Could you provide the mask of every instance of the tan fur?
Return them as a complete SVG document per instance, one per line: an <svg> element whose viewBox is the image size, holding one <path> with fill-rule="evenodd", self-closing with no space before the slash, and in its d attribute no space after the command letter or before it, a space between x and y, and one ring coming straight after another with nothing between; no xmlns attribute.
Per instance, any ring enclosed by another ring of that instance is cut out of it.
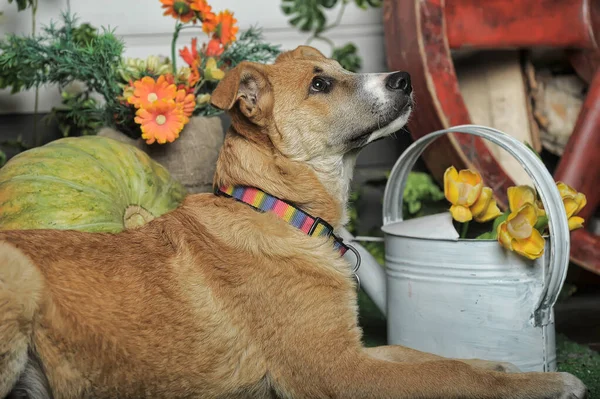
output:
<svg viewBox="0 0 600 399"><path fill-rule="evenodd" d="M180 207L140 228L117 234L92 234L70 231L0 231L0 397L6 394L26 365L27 350L34 351L44 367L54 398L418 398L566 398L568 393L581 393L582 386L573 376L551 373L508 374L496 372L504 367L491 362L446 360L400 347L363 349L357 319L355 284L348 264L338 256L328 239L309 237L270 213L258 213L244 204L208 193L189 196ZM339 193L348 183L336 167L325 159L338 159L342 168L354 154L341 153L335 137L320 137L328 131L309 115L330 115L350 85L330 98L305 99L315 64L342 81L350 77L312 50L302 48L281 57L274 66L243 64L228 75L213 95L214 104L231 110L232 124L218 161L215 184L248 184L287 200L338 227L343 223L345 210ZM290 104L300 113L285 115ZM343 124L330 126L343 131Z"/></svg>

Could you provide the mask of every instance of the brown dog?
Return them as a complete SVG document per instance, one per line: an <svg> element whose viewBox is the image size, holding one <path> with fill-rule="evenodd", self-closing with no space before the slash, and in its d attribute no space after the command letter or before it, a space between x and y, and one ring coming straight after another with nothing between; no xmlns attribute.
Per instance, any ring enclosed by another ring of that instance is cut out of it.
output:
<svg viewBox="0 0 600 399"><path fill-rule="evenodd" d="M507 366L491 362L448 360L397 346L364 349L357 321L356 294L351 268L327 237L309 236L271 212L262 213L225 195L202 194L190 196L176 210L140 228L114 235L61 231L0 231L0 397L6 396L16 384L33 398L386 398L584 398L585 388L579 380L566 373L502 373ZM282 55L273 66L243 63L227 74L213 95L213 105L230 111L232 122L218 162L215 185L253 186L282 199L338 228L346 221L345 207L354 160L361 147L378 138L400 129L406 122L412 107L410 79L407 74L358 75L347 72L312 48L302 47Z"/></svg>

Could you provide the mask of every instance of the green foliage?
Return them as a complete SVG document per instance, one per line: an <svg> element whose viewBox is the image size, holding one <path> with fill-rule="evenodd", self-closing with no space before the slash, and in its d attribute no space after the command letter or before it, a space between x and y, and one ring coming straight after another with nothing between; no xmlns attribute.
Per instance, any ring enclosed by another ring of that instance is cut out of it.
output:
<svg viewBox="0 0 600 399"><path fill-rule="evenodd" d="M28 8L29 7L33 7L35 4L35 0L16 0L17 8L18 6L18 11L22 11ZM12 4L14 0L8 0L8 4Z"/></svg>
<svg viewBox="0 0 600 399"><path fill-rule="evenodd" d="M431 204L444 199L444 194L433 180L429 174L421 172L411 172L408 177L404 191L403 200L403 213L406 219L414 217L423 216L428 213L424 208L424 205Z"/></svg>
<svg viewBox="0 0 600 399"><path fill-rule="evenodd" d="M236 41L231 44L219 58L232 67L235 66L243 61L247 61L261 63L268 63L274 60L280 53L280 46L267 43L265 40L261 29L257 27L253 27L243 32Z"/></svg>
<svg viewBox="0 0 600 399"><path fill-rule="evenodd" d="M335 59L346 69L356 73L361 67L362 61L354 44L348 43L341 47L336 47L332 41L324 36L324 33L334 28L339 25L342 19L346 6L352 2L360 8L365 10L370 7L377 8L381 6L383 0L282 0L282 4L281 9L285 15L290 17L289 23L303 32L311 32L312 34L307 43L308 44L314 40L321 40L327 42L330 46L332 50L331 58ZM341 7L336 20L333 24L327 25L327 18L326 11L337 6Z"/></svg>
<svg viewBox="0 0 600 399"><path fill-rule="evenodd" d="M115 67L119 62L124 45L116 38L112 32L106 31L96 36L90 37L87 42L78 41L74 40L74 35L78 33L75 19L68 15L63 14L64 28L58 29L53 23L44 28L42 33L35 37L26 37L9 34L0 43L0 88L11 87L14 92L45 84L54 83L63 87L76 80L86 82L90 89L103 95L107 101L116 101L116 96L121 92L117 82Z"/></svg>
<svg viewBox="0 0 600 399"><path fill-rule="evenodd" d="M357 6L363 9L367 9L369 6L372 7L377 8L382 6L383 0L354 0L357 5Z"/></svg>
<svg viewBox="0 0 600 399"><path fill-rule="evenodd" d="M589 398L600 398L600 355L588 347L571 341L563 335L556 336L557 350L557 362L559 371L571 373L581 379L586 385L589 390Z"/></svg>
<svg viewBox="0 0 600 399"><path fill-rule="evenodd" d="M0 167L4 166L7 160L7 157L5 153L0 148Z"/></svg>
<svg viewBox="0 0 600 399"><path fill-rule="evenodd" d="M496 240L497 238L497 229L499 225L503 222L507 220L508 216L510 215L510 211L506 211L495 219L494 220L491 231L486 232L476 237L476 239L487 239Z"/></svg>
<svg viewBox="0 0 600 399"><path fill-rule="evenodd" d="M62 17L63 26L59 28L53 23L43 29L41 33L35 37L8 35L0 42L0 88L11 88L13 93L47 84L55 84L62 88L75 81L85 82L87 88L82 94L72 97L67 95L63 96L63 107L54 110L54 116L60 120L64 135L73 133L74 128L80 129L79 133L87 134L98 125L118 126L120 122L128 119L126 107L119 102L118 97L122 91L118 84L117 70L123 50L123 44L111 31L105 30L100 32L89 24L78 25L75 18L65 13ZM100 105L90 98L93 93L98 93L105 99L105 105Z"/></svg>
<svg viewBox="0 0 600 399"><path fill-rule="evenodd" d="M289 23L301 30L305 32L314 31L319 32L323 31L327 21L324 11L324 8L333 8L338 2L338 0L282 0L282 10L284 14L291 17Z"/></svg>
<svg viewBox="0 0 600 399"><path fill-rule="evenodd" d="M338 48L334 48L332 55L332 58L338 61L343 68L352 71L359 71L362 65L362 61L358 53L358 49L353 43L349 43L344 46Z"/></svg>
<svg viewBox="0 0 600 399"><path fill-rule="evenodd" d="M105 113L103 109L96 99L90 97L90 92L86 92L73 94L66 92L62 92L62 106L54 109L51 116L57 120L59 128L65 137L72 135L93 135L102 127L105 122Z"/></svg>

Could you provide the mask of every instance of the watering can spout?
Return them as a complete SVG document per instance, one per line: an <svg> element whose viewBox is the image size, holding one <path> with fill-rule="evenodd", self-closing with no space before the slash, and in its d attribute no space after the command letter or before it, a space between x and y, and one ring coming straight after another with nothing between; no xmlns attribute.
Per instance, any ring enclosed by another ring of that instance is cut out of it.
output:
<svg viewBox="0 0 600 399"><path fill-rule="evenodd" d="M339 232L344 241L351 242L351 245L359 252L361 259L361 264L357 273L359 277L361 286L367 294L383 314L387 315L387 291L386 274L384 269L372 255L363 247L354 240L354 236L343 227Z"/></svg>

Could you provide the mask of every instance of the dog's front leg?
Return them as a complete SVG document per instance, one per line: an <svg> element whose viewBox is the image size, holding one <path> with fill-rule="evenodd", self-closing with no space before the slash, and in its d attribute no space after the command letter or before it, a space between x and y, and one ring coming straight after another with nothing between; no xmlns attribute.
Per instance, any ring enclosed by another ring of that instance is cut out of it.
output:
<svg viewBox="0 0 600 399"><path fill-rule="evenodd" d="M294 382L288 388L283 396L297 398L380 398L411 399L418 398L441 399L459 399L469 398L492 399L581 399L585 397L585 387L577 378L565 373L530 373L508 374L474 368L462 362L453 360L439 360L417 363L401 363L378 359L363 353L350 358L342 356L332 363L324 364L317 368L315 363L310 370L294 370ZM307 378L297 379L302 374Z"/></svg>
<svg viewBox="0 0 600 399"><path fill-rule="evenodd" d="M397 362L405 362L416 363L445 360L445 358L439 356L405 347L396 345L382 346L369 348L365 348L365 352L371 356L379 359ZM518 368L511 363L491 361L478 359L452 359L458 360L473 367L500 372L521 372Z"/></svg>

